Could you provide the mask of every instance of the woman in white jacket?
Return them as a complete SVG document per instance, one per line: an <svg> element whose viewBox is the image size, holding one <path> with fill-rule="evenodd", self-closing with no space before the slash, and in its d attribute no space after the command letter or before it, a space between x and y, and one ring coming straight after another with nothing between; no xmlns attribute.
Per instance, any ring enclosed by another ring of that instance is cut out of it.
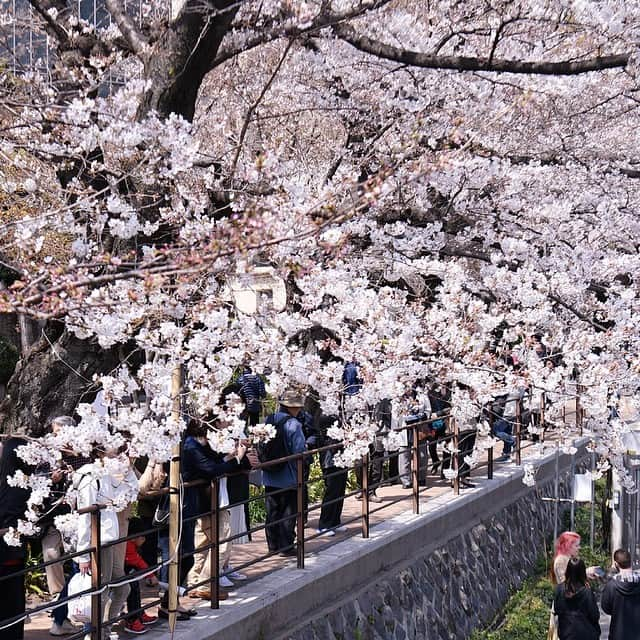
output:
<svg viewBox="0 0 640 640"><path fill-rule="evenodd" d="M100 512L100 537L102 545L127 535L127 516L130 504L136 500L138 492L138 480L125 456L112 457L102 454L94 462L79 468L74 476L74 486L77 491L77 508L81 509L93 505L106 505ZM107 584L124 577L124 542L117 545L102 546L100 552L101 585ZM106 602L110 597L109 619L119 616L130 590L128 584L116 587L103 594L101 615L104 619ZM79 515L78 528L78 550L88 549L91 545L91 513ZM90 553L76 557L82 575L90 571ZM109 631L107 627L103 631L103 637L109 637Z"/></svg>

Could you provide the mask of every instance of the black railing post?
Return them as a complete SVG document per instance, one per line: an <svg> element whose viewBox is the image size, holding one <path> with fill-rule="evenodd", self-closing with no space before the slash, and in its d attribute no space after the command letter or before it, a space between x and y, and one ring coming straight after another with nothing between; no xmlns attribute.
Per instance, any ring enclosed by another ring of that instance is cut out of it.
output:
<svg viewBox="0 0 640 640"><path fill-rule="evenodd" d="M93 549L90 556L91 568L91 586L93 593L91 597L91 636L92 640L102 640L102 617L101 566L101 560L100 556L101 546L101 513L98 505L93 505L94 509L91 513L91 545Z"/></svg>
<svg viewBox="0 0 640 640"><path fill-rule="evenodd" d="M489 480L493 479L494 465L494 451L495 443L487 451L487 479ZM490 430L489 437L493 440L494 436L493 425L494 419L492 406L490 404L489 417L489 422Z"/></svg>
<svg viewBox="0 0 640 640"><path fill-rule="evenodd" d="M576 416L576 426L578 429L581 438L583 435L583 428L582 411L580 403L580 395L581 389L580 385L576 382L576 398L575 402Z"/></svg>
<svg viewBox="0 0 640 640"><path fill-rule="evenodd" d="M220 584L219 577L220 573L219 556L219 479L216 477L211 480L210 511L208 538L215 544L209 550L210 565L209 569L210 577L210 607L213 609L219 609Z"/></svg>
<svg viewBox="0 0 640 640"><path fill-rule="evenodd" d="M420 458L418 433L419 435L418 425L412 425L412 462L411 467L412 471L411 475L412 487L413 509L415 514L419 514L419 476L420 466L419 462Z"/></svg>
<svg viewBox="0 0 640 640"><path fill-rule="evenodd" d="M519 399L516 403L515 430L516 432L516 464L521 466L521 426L522 428L521 419L521 402Z"/></svg>
<svg viewBox="0 0 640 640"><path fill-rule="evenodd" d="M304 454L299 454L296 460L297 492L297 568L304 569L304 517Z"/></svg>
<svg viewBox="0 0 640 640"><path fill-rule="evenodd" d="M453 417L449 416L448 418L449 422L449 430L453 424L452 457L452 467L455 472L455 475L453 479L453 485L454 495L459 495L460 491L459 464L459 460L458 456L459 450L459 430L457 421Z"/></svg>
<svg viewBox="0 0 640 640"><path fill-rule="evenodd" d="M369 538L369 484L368 473L369 455L365 453L362 458L362 472L361 476L362 480L361 484L362 516L362 538Z"/></svg>

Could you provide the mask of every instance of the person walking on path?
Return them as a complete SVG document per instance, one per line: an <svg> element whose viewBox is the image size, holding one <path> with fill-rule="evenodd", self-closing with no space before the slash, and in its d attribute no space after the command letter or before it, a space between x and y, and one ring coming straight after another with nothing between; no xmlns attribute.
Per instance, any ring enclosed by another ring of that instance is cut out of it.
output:
<svg viewBox="0 0 640 640"><path fill-rule="evenodd" d="M567 565L564 582L556 587L554 601L554 610L558 618L558 634L559 640L599 640L601 634L599 623L600 615L596 600L587 580L585 562L572 556Z"/></svg>
<svg viewBox="0 0 640 640"><path fill-rule="evenodd" d="M631 558L629 552L623 549L618 549L614 554L614 565L619 571L606 585L603 592L601 602L602 610L611 616L609 640L636 640L640 635L640 573L631 569Z"/></svg>

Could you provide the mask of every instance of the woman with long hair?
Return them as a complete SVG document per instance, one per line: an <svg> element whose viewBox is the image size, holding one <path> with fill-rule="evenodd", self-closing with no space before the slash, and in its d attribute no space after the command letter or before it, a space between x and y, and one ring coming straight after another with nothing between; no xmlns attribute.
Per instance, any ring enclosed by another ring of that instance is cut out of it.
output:
<svg viewBox="0 0 640 640"><path fill-rule="evenodd" d="M570 557L566 569L564 582L556 586L554 601L554 609L558 619L558 632L559 640L600 640L599 611L595 597L587 580L585 562L578 558Z"/></svg>

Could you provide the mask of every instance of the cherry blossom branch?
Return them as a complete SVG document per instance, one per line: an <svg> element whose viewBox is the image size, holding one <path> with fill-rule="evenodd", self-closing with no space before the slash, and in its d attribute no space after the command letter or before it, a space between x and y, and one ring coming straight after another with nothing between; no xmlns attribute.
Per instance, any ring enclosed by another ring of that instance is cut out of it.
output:
<svg viewBox="0 0 640 640"><path fill-rule="evenodd" d="M559 296L553 293L548 294L549 299L560 305L572 313L581 320L599 331L606 331L607 327L591 319L573 306L568 303Z"/></svg>
<svg viewBox="0 0 640 640"><path fill-rule="evenodd" d="M257 98L249 107L245 116L240 133L237 147L230 167L228 181L231 183L236 170L238 161L240 156L247 131L253 114L270 88L281 69L287 56L293 44L293 40L290 40L281 56L279 61Z"/></svg>
<svg viewBox="0 0 640 640"><path fill-rule="evenodd" d="M240 54L251 50L256 47L284 37L291 38L296 38L306 34L311 34L344 21L353 19L380 8L388 4L392 0L367 0L354 9L342 12L325 12L326 4L314 21L304 26L284 26L277 24L270 28L262 28L260 32L238 44L233 46L223 45L213 63L212 68L216 67L228 60Z"/></svg>
<svg viewBox="0 0 640 640"><path fill-rule="evenodd" d="M417 67L435 69L447 69L461 71L480 71L521 74L558 75L576 75L601 70L627 67L631 54L616 54L575 61L548 62L538 61L524 61L462 56L440 56L398 48L356 33L354 29L347 25L341 24L334 26L334 33L341 39L363 52L381 58Z"/></svg>

